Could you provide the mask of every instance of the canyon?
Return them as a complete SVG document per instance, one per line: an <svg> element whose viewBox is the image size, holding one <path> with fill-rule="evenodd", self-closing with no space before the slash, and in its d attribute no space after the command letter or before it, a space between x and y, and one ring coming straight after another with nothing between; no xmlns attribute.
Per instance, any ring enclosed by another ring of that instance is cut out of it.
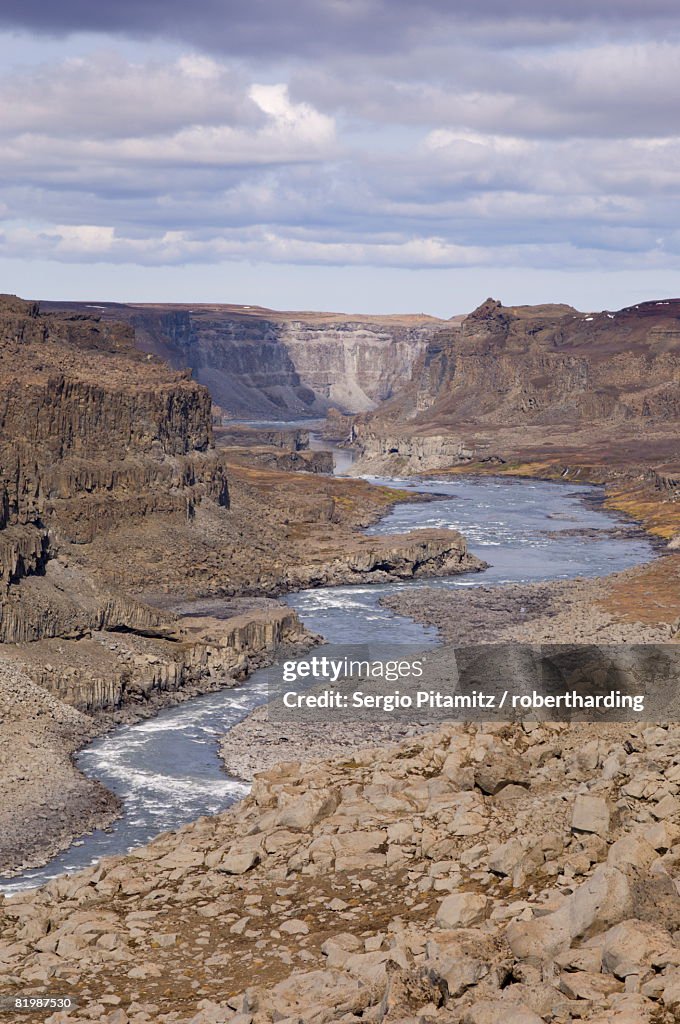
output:
<svg viewBox="0 0 680 1024"><path fill-rule="evenodd" d="M568 306L505 306L490 298L471 314L437 332L413 369L411 380L397 396L346 424L368 459L424 469L464 463L562 459L563 464L607 463L611 466L653 465L670 477L678 456L676 427L680 413L680 299L649 302L614 312L582 313Z"/></svg>
<svg viewBox="0 0 680 1024"><path fill-rule="evenodd" d="M680 617L678 417L680 413L680 302L669 300L596 315L561 306L505 307L491 299L465 318L373 317L275 312L251 307L32 303L0 296L0 761L5 797L0 815L0 869L15 874L64 848L75 835L110 824L121 810L112 794L76 770L71 757L90 738L193 696L242 682L254 669L320 642L281 596L308 587L414 581L379 606L436 626L447 641L597 644L676 644ZM198 820L133 851L0 902L2 995L56 990L77 996L80 1005L49 1020L145 1024L153 1019L197 1024L350 1021L537 1024L582 1019L620 1024L671 1024L678 1011L679 733L674 723L433 723L281 727L261 710L219 740L223 761L254 781L250 796L223 814ZM517 475L600 482L606 505L628 512L668 545L662 557L609 578L451 589L423 585L430 578L485 569L458 530L437 527L406 533L372 532L397 503L436 501L437 494L330 475L332 457L312 449L304 426L283 423L327 414L325 432L357 452L356 474ZM233 418L275 420L281 427L233 424Z"/></svg>
<svg viewBox="0 0 680 1024"><path fill-rule="evenodd" d="M324 415L331 406L354 412L370 409L394 394L409 379L413 365L426 348L429 338L447 322L422 314L373 316L310 312L280 312L259 307L224 304L198 305L44 303L44 308L100 316L103 321L122 321L134 327L138 348L160 356L177 369L190 368L196 380L209 388L214 401L227 418L286 420Z"/></svg>
<svg viewBox="0 0 680 1024"><path fill-rule="evenodd" d="M0 870L14 870L38 861L78 831L106 821L115 807L97 792L88 815L83 808L93 788L81 784L69 766L69 755L83 742L127 715L146 716L162 705L222 685L233 685L286 645L292 650L315 641L290 608L261 598L331 581L351 583L481 569L482 564L467 553L464 538L447 531L424 531L422 536L369 538L357 533L403 495L359 481L343 481L319 475L330 468L327 454L305 451L302 439L288 450L286 438L262 437L263 445L215 443L212 395L185 370L175 370L155 354L141 351L131 325L74 310L51 312L10 295L0 299L0 671L20 680L27 699L13 702L0 723L0 746L9 763L18 764L13 735L32 735L31 719L47 716L55 728L27 743L22 770L8 771ZM61 749L59 777L76 796L51 808L36 781ZM183 614L186 603L214 595L252 598L226 614ZM32 814L54 818L54 832L37 833L25 824Z"/></svg>

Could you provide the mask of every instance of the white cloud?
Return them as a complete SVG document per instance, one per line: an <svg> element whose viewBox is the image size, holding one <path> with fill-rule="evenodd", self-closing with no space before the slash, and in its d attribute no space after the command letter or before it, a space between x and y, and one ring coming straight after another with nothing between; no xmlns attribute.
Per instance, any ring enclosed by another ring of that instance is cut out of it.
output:
<svg viewBox="0 0 680 1024"><path fill-rule="evenodd" d="M57 248L60 253L77 255L81 257L86 256L109 253L112 249L115 237L115 228L96 225L56 225L53 234L57 239Z"/></svg>
<svg viewBox="0 0 680 1024"><path fill-rule="evenodd" d="M293 137L301 141L322 146L333 143L335 136L335 127L334 120L316 110L308 103L292 103L289 96L288 87L284 82L272 85L254 84L249 91L249 96L263 112L271 117L275 134Z"/></svg>

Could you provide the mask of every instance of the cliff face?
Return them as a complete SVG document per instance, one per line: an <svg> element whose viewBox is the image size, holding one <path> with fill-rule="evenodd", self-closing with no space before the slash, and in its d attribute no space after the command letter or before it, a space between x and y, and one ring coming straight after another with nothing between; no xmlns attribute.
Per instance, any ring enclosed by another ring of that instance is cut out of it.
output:
<svg viewBox="0 0 680 1024"><path fill-rule="evenodd" d="M376 519L398 493L323 475L332 468L329 453L309 450L306 432L272 431L260 438L247 428L217 428L223 445L214 447L211 398L206 388L135 346L132 326L70 310L43 314L36 306L8 296L0 299L0 643L14 648L0 651L0 661L14 656L35 682L84 709L110 708L129 701L148 701L155 695L240 670L244 655L239 638L255 652L303 636L287 608L278 634L276 610L252 627L256 632L247 640L250 618L208 655L211 639L194 635L195 619L165 610L196 597L234 594L260 596L317 584L419 576L479 569L460 538L447 531L415 538L357 538L355 529Z"/></svg>
<svg viewBox="0 0 680 1024"><path fill-rule="evenodd" d="M139 348L161 356L177 368L190 367L196 379L210 389L213 399L230 417L282 419L323 415L331 405L353 412L371 409L391 396L409 380L414 363L425 352L429 339L447 322L424 316L357 316L316 313L284 313L256 307L224 305L188 307L187 306L105 305L95 307L102 318L122 318L135 327ZM87 311L88 307L73 304L47 304L54 308Z"/></svg>
<svg viewBox="0 0 680 1024"><path fill-rule="evenodd" d="M603 451L605 446L648 440L659 456L671 456L680 416L680 300L647 303L614 312L584 314L566 306L508 307L489 299L469 316L436 335L414 368L412 380L394 400L355 422L355 431L366 453L374 457L396 455L427 462L439 456L439 466L502 450L517 451L540 446L542 438L563 447L579 444Z"/></svg>
<svg viewBox="0 0 680 1024"><path fill-rule="evenodd" d="M386 317L375 321L321 322L295 320L282 326L281 338L302 380L314 391L325 407L335 406L348 411L360 411L369 409L389 398L410 379L413 365L425 349L434 327L429 323L403 324Z"/></svg>
<svg viewBox="0 0 680 1024"><path fill-rule="evenodd" d="M224 508L229 502L226 475L220 455L211 449L211 398L204 388L154 358L136 351L132 331L124 325L75 314L42 314L35 304L2 296L0 308L0 639L6 641L34 640L70 629L127 623L133 605L95 599L81 580L78 599L52 579L47 566L63 544L86 544L119 525L140 522L157 515L186 521L205 498ZM20 583L36 575L42 580L40 589Z"/></svg>

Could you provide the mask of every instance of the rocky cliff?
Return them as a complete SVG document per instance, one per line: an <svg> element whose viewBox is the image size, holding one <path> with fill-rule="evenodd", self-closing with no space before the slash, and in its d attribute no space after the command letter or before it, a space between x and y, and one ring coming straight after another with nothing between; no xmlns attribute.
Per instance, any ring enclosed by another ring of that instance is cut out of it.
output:
<svg viewBox="0 0 680 1024"><path fill-rule="evenodd" d="M374 408L409 381L414 362L422 355L433 333L447 323L425 315L375 316L273 311L259 307L227 305L184 306L47 304L49 308L94 313L105 319L122 319L134 326L140 348L163 357L177 368L190 367L196 379L209 388L215 402L231 417L284 420L324 414L331 405L353 412Z"/></svg>
<svg viewBox="0 0 680 1024"><path fill-rule="evenodd" d="M0 298L0 638L5 642L31 640L84 628L131 628L156 626L158 616L128 600L117 600L72 575L66 580L48 571L50 562L65 545L85 545L120 525L144 522L151 517L187 522L203 499L226 509L230 500L223 459L212 447L210 395L204 388L154 357L137 351L130 328L80 315L41 313L37 306L8 296Z"/></svg>
<svg viewBox="0 0 680 1024"><path fill-rule="evenodd" d="M186 371L173 370L155 355L138 350L131 325L77 311L43 312L36 305L6 296L0 302L0 642L13 648L1 652L52 693L87 712L142 701L241 671L244 655L234 638L251 627L250 651L270 653L279 643L310 641L288 608L281 624L276 610L217 631L214 646L196 634L196 621L166 610L180 602L215 595L274 595L303 586L450 573L480 568L459 536L445 530L418 538L357 536L357 528L376 520L388 505L406 495L356 481L330 479L331 454L309 450L307 432L273 430L260 437L243 428L218 429L221 445L214 445L211 394Z"/></svg>
<svg viewBox="0 0 680 1024"><path fill-rule="evenodd" d="M581 313L567 306L506 307L491 298L459 323L452 323L433 338L413 369L412 378L399 395L370 414L358 417L353 430L368 457L383 460L391 455L420 468L434 468L475 459L541 453L549 456L548 448L579 449L630 461L630 455L673 461L677 453L677 426L680 419L680 300L649 302L615 312Z"/></svg>

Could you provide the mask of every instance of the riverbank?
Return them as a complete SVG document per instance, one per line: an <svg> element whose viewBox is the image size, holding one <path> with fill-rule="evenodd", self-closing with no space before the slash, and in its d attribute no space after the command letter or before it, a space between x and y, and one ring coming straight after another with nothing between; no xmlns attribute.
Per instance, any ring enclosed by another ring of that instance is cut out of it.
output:
<svg viewBox="0 0 680 1024"><path fill-rule="evenodd" d="M669 463L654 465L633 461L617 449L607 464L587 449L566 450L559 456L547 446L539 453L539 444L523 452L520 439L513 435L508 455L499 442L499 456L475 458L473 445L464 461L435 469L402 458L397 465L404 474L417 473L425 479L523 479L602 487L602 497L597 504L604 509L625 516L631 527L645 532L662 556L646 564L595 582L557 582L518 595L517 608L507 607L508 623L493 613L493 607L510 599L510 592L486 600L479 626L509 625L524 604L544 600L546 622L532 630L523 627L517 614L513 620L519 630L507 634L509 640L560 639L574 635L586 640L595 635L613 638L657 642L674 635L680 622L680 472ZM407 597L398 607L420 621L447 624L447 615L423 604L422 611L436 618L418 618L418 595L414 595L415 604L410 605ZM353 472L384 472L394 467L394 455L354 462ZM461 616L460 629L468 631L467 609L454 601L450 609ZM558 613L560 601L564 604L563 614Z"/></svg>
<svg viewBox="0 0 680 1024"><path fill-rule="evenodd" d="M678 642L680 622L626 622L607 611L607 604L620 589L633 586L646 567L640 567L603 578L549 581L491 587L485 585L456 589L429 587L408 588L380 599L381 605L400 615L437 629L442 644L467 645L511 643L662 644ZM261 707L237 725L221 740L220 753L227 771L250 782L259 770L270 771L279 761L307 762L366 748L378 743L395 743L431 730L437 725L423 713L412 721L385 718L368 723L355 721L269 721L267 707ZM437 670L433 664L428 673L429 686L435 685Z"/></svg>
<svg viewBox="0 0 680 1024"><path fill-rule="evenodd" d="M270 721L267 707L262 705L220 739L219 753L227 773L252 784L258 773L271 771L284 762L306 763L333 757L340 758L376 745L395 744L433 729L433 723L385 719L369 722L324 720L319 722Z"/></svg>
<svg viewBox="0 0 680 1024"><path fill-rule="evenodd" d="M382 603L391 610L437 628L444 642L459 644L475 644L488 642L565 643L665 643L678 641L680 622L666 620L663 606L657 607L655 616L648 613L647 621L638 621L617 612L617 603L623 594L636 590L642 600L650 569L659 571L658 563L653 563L652 567L642 566L603 578L550 581L466 589L464 593L428 587L387 596Z"/></svg>
<svg viewBox="0 0 680 1024"><path fill-rule="evenodd" d="M28 663L37 675L40 655L32 644L30 654L19 649L3 650L0 665L0 771L3 781L3 797L0 815L0 875L11 877L44 864L93 829L108 827L122 811L119 800L101 784L86 777L74 764L74 754L89 742L119 726L153 718L161 709L181 704L197 696L239 684L258 668L271 664L283 647L289 657L308 649L319 639L304 629L294 611L273 601L260 601L248 612L248 602L239 602L231 609L239 614L220 618L207 617L205 602L194 607L201 614L184 616L185 643L163 662L162 656L145 651L146 665L153 670L153 678L141 687L139 678L122 694L120 703L88 711L80 710L30 679L21 669ZM82 661L83 651L75 658L68 641L63 641L61 653L67 664Z"/></svg>
<svg viewBox="0 0 680 1024"><path fill-rule="evenodd" d="M119 800L97 781L86 778L73 764L72 755L98 734L99 729L93 719L52 696L13 666L3 663L0 667L0 777L2 781L2 799L0 803L0 875L18 872L45 862L85 832L108 826L120 812Z"/></svg>
<svg viewBox="0 0 680 1024"><path fill-rule="evenodd" d="M6 803L11 822L0 859L0 873L13 875L46 862L82 833L109 825L120 809L115 798L100 787L94 791L72 765L71 757L79 747L113 728L152 716L163 708L244 680L256 669L270 662L280 642L292 653L316 639L302 628L293 610L265 597L230 597L219 590L225 562L213 571L212 561L200 558L194 572L197 592L213 596L195 599L191 586L172 594L169 581L189 577L174 564L180 551L170 550L166 536L163 552L148 548L128 579L126 567L135 546L116 562L117 545L124 531L108 539L107 557L99 558L94 544L87 557L97 562L101 585L112 585L111 565L132 584L146 566L143 594L138 591L135 600L123 599L125 630L76 629L69 635L3 646L1 668L24 672L68 713L72 706L81 713L79 732L52 735L54 751L38 749ZM250 585L241 584L242 592L268 593L331 583L360 583L481 570L484 563L468 554L463 537L450 531L422 530L417 535L366 537L357 528L377 521L396 501L427 502L429 497L358 481L316 480L289 473L240 467L232 467L233 484L229 534L232 538L241 530L242 544L235 562L227 564L231 587L249 572ZM61 775L78 794L67 807L46 805L32 780L42 778L41 763L53 753L61 764ZM47 582L62 595L81 584L79 565L61 555L47 565ZM207 544L212 536L208 518L197 525ZM30 722L21 723L21 734L31 736ZM210 559L225 553L219 545ZM287 550L285 544L295 536L295 544ZM190 565L195 553L184 552ZM257 547L252 530L259 530Z"/></svg>
<svg viewBox="0 0 680 1024"><path fill-rule="evenodd" d="M261 711L230 732L222 748L227 767L248 778L264 751L276 763L256 779L252 794L225 814L201 819L124 857L106 857L99 866L0 904L4 944L0 945L7 992L59 982L83 1004L66 1019L132 1024L229 1021L262 1024L291 1017L307 1021L429 1018L443 1024L482 1024L516 1014L521 1024L536 1024L557 1005L561 1017L616 1021L616 1012L637 1010L649 1024L671 1004L674 959L659 964L656 949L645 953L634 989L600 959L583 960L582 935L563 930L576 903L588 934L606 943L608 930L632 918L636 939L651 921L672 941L680 923L679 899L662 875L680 837L679 786L673 775L680 744L678 727L560 725L444 726L421 722L308 729L275 726L277 743ZM566 594L580 608L601 584L597 579L555 584L472 586L438 592L460 604L446 609L447 621L498 633L519 614L530 590L524 625L533 628L565 613ZM616 891L612 918L601 915L602 885ZM438 588L417 586L388 597L429 598ZM562 944L553 951L542 930L547 917ZM214 611L208 598L196 608L195 624ZM476 620L496 599L496 618ZM565 543L576 542L575 529L566 528ZM524 568L528 549L519 545ZM583 551L595 550L589 535ZM488 1017L474 1017L479 1004Z"/></svg>

